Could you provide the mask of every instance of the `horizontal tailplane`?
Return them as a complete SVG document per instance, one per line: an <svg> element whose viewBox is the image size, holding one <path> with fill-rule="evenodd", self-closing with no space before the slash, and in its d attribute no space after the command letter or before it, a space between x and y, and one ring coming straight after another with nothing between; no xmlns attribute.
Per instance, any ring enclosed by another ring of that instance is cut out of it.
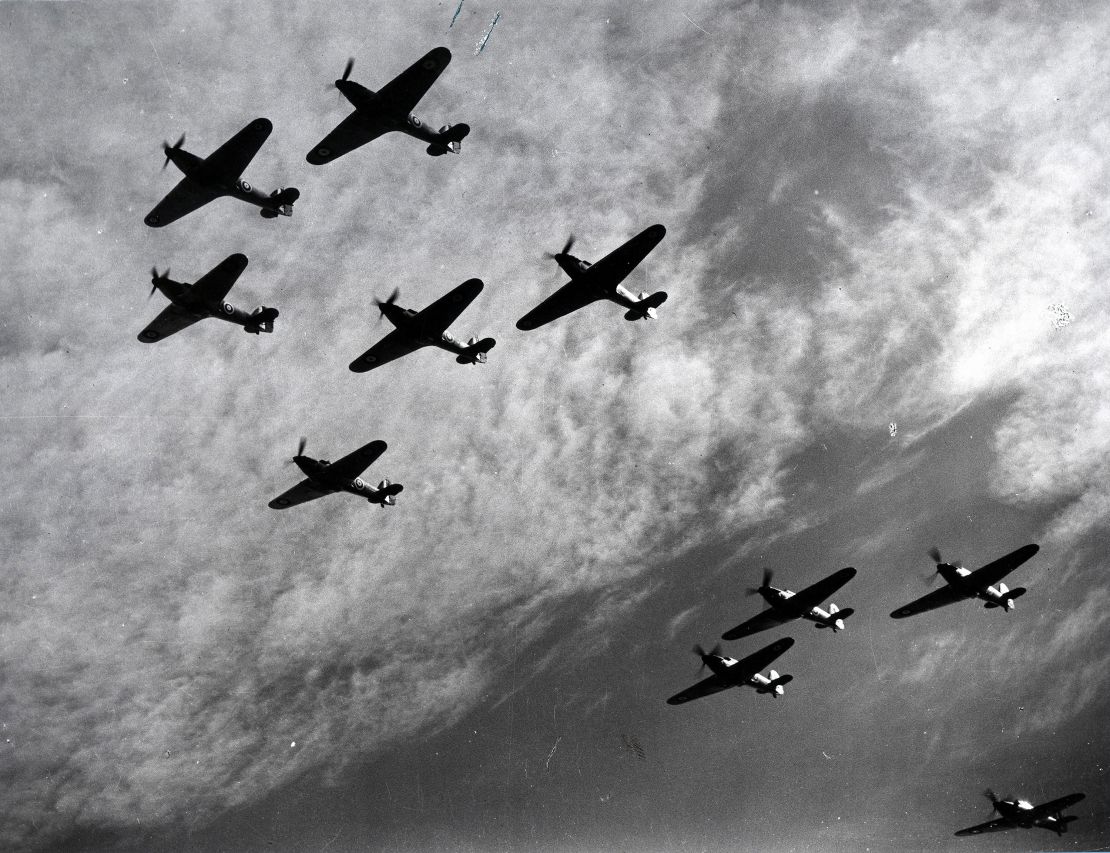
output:
<svg viewBox="0 0 1110 853"><path fill-rule="evenodd" d="M279 315L278 309L261 306L253 311L250 318L250 324L244 326L244 330L248 333L257 334L260 332L273 333L274 321Z"/></svg>
<svg viewBox="0 0 1110 853"><path fill-rule="evenodd" d="M495 339L487 337L481 340L472 340L456 358L457 363L462 364L486 363L487 359L486 354L494 347L496 343Z"/></svg>
<svg viewBox="0 0 1110 853"><path fill-rule="evenodd" d="M628 310L624 316L626 320L633 321L641 319L657 319L657 314L656 309L666 301L669 296L665 291L660 291L647 296L635 303L633 307Z"/></svg>

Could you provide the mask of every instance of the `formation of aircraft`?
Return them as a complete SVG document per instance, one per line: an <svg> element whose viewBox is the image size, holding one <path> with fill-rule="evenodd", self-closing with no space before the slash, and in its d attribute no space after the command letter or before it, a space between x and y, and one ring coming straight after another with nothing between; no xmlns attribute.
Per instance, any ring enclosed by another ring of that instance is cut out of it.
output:
<svg viewBox="0 0 1110 853"><path fill-rule="evenodd" d="M226 302L225 297L248 264L247 256L238 253L232 254L192 285L169 279L169 270L160 274L155 267L152 271L152 294L159 289L171 302L137 337L141 342L152 343L163 339L205 318L214 317L243 326L246 332L255 334L272 332L274 320L280 315L277 309L260 306L249 313Z"/></svg>
<svg viewBox="0 0 1110 853"><path fill-rule="evenodd" d="M709 653L697 645L693 651L701 658L703 667L707 666L712 671L712 675L667 699L669 705L678 705L734 687L745 686L753 687L758 693L767 694L776 698L784 694L784 685L793 679L790 674L780 675L772 669L766 677L760 672L794 644L793 638L785 637L740 660L722 656L720 646L715 646Z"/></svg>
<svg viewBox="0 0 1110 853"><path fill-rule="evenodd" d="M166 161L163 167L172 161L186 176L144 218L146 225L157 228L167 225L220 197L230 196L258 206L263 217L291 216L293 206L300 194L296 188L279 188L268 195L242 179L241 175L272 131L272 122L258 117L207 157L203 159L183 149L184 133L173 145L163 142Z"/></svg>
<svg viewBox="0 0 1110 853"><path fill-rule="evenodd" d="M438 46L376 92L349 80L355 60L350 59L334 86L356 108L305 156L313 166L328 163L388 132L399 131L427 143L429 156L458 153L471 128L461 123L432 130L411 113L451 61L450 50ZM167 165L172 161L185 176L145 217L146 226L161 228L220 197L229 196L256 205L265 219L291 215L300 191L283 187L266 195L241 177L274 128L268 119L258 117L204 159L183 149L185 134L173 144L162 143ZM572 234L559 252L548 255L571 279L517 321L516 328L528 332L603 299L624 307L626 320L654 319L668 296L665 291L632 293L622 283L667 234L664 225L650 226L592 265L570 254L576 240ZM376 306L396 328L349 365L353 372L366 372L426 346L437 346L454 354L459 364L484 363L496 340L492 338L457 340L446 331L483 289L482 281L473 277L418 312L395 305L399 290ZM247 257L239 253L231 255L191 286L152 269L152 292L159 289L171 302L138 336L146 344L161 340L207 317L217 317L242 326L249 333L272 332L278 310L261 306L249 314L223 301L247 265ZM403 486L384 479L374 488L360 476L387 448L385 441L373 441L333 463L305 456L306 439L302 438L293 460L306 478L268 503L271 508L282 509L343 491L383 507L394 505ZM1038 545L1027 545L973 572L943 561L935 548L930 553L946 586L893 611L890 616L899 619L972 598L983 599L986 608L1010 611L1025 588L1008 589L1001 579L1038 552ZM766 569L761 586L748 591L762 596L770 608L723 633L723 640L738 639L802 618L837 633L854 610L820 605L853 578L857 571L849 566L796 593L772 586L773 573ZM666 700L676 706L734 687L747 686L778 699L793 676L765 669L795 643L786 636L741 659L724 656L719 645L707 652L698 645L694 651L713 674ZM1062 814L1085 796L1075 793L1038 806L1016 798L1001 798L986 792L1000 817L955 833L960 836L1017 828L1043 827L1062 835L1075 817Z"/></svg>
<svg viewBox="0 0 1110 853"><path fill-rule="evenodd" d="M396 328L350 364L350 371L365 372L427 346L436 346L456 355L456 361L461 364L486 363L488 351L497 343L489 337L480 340L474 336L465 345L445 331L483 290L483 282L475 278L461 284L433 303L418 312L398 306L395 301L399 294L398 289L385 301L375 300L380 311Z"/></svg>
<svg viewBox="0 0 1110 853"><path fill-rule="evenodd" d="M561 251L547 255L555 261L571 280L518 320L515 326L523 331L532 330L599 300L608 299L627 309L624 316L626 320L653 319L657 317L657 308L667 300L667 292L660 291L650 295L645 292L635 295L620 284L644 259L665 236L666 228L656 223L635 236L594 264L577 258L569 254L575 240L572 234Z"/></svg>
<svg viewBox="0 0 1110 853"><path fill-rule="evenodd" d="M1067 830L1068 824L1076 820L1077 816L1064 816L1063 811L1086 797L1084 793L1073 793L1036 806L1027 801L1011 797L999 798L989 789L983 793L992 801L992 812L997 811L1000 817L956 832L955 836L968 836L1019 828L1042 828L1052 831L1061 837Z"/></svg>
<svg viewBox="0 0 1110 853"><path fill-rule="evenodd" d="M305 160L312 165L324 165L390 131L399 131L428 143L427 154L434 156L460 152L462 141L471 130L467 124L444 125L437 131L432 130L411 112L451 61L451 53L446 47L436 47L376 92L349 80L354 61L350 59L335 86L356 109L310 151Z"/></svg>
<svg viewBox="0 0 1110 853"><path fill-rule="evenodd" d="M901 619L961 601L976 598L983 600L987 609L1000 608L1007 612L1014 608L1014 600L1027 592L1023 587L1010 589L1000 580L1038 552L1040 546L1030 543L992 562L973 572L957 564L950 564L943 561L938 549L931 549L930 555L937 565L933 579L938 575L946 581L947 585L895 610L890 614L892 618Z"/></svg>
<svg viewBox="0 0 1110 853"><path fill-rule="evenodd" d="M317 460L304 455L307 439L301 438L297 453L292 460L306 476L304 480L270 501L269 508L283 509L339 492L347 492L366 499L371 503L382 507L396 505L396 497L403 489L403 485L383 479L376 488L363 480L360 475L383 454L387 447L386 442L379 440L373 441L334 462L321 459Z"/></svg>
<svg viewBox="0 0 1110 853"><path fill-rule="evenodd" d="M854 612L852 608L841 610L831 602L827 611L818 606L855 576L856 569L849 567L840 570L820 581L796 593L786 589L778 589L770 585L774 573L769 569L765 570L761 586L747 590L749 595L760 594L771 608L766 610L724 633L722 639L733 640L769 629L799 618L804 618L814 622L817 628L831 628L834 633L844 629L844 620Z"/></svg>

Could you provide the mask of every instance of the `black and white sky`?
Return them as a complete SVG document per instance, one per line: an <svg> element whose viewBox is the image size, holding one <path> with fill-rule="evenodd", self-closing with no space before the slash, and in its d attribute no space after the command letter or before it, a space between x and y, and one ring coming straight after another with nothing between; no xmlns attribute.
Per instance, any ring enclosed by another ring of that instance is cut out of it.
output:
<svg viewBox="0 0 1110 853"><path fill-rule="evenodd" d="M8 3L0 4L0 210L4 489L0 498L0 848L11 850L365 851L726 851L1105 849L1110 843L1108 748L1110 477L1110 207L1110 6L1085 2L486 2L422 2ZM695 680L694 642L707 644L761 606L743 593L768 565L794 590L849 564L860 574L835 600L857 612L838 636L799 623L725 646L739 657L782 635L798 640L776 667L795 676L781 701L738 689L675 709L663 701ZM353 55L354 79L374 89L441 43L455 58L416 112L431 125L470 123L461 157L428 158L419 142L394 133L323 168L304 156L350 109L330 85ZM159 146L187 132L186 148L203 156L258 115L276 128L245 174L256 185L301 188L292 219L263 220L254 208L224 199L160 231L141 220L178 178ZM528 334L512 323L565 279L544 255L577 234L576 254L593 261L655 221L668 235L627 284L671 294L657 322L628 323L606 302ZM373 300L400 287L402 304L419 308L471 276L487 286L452 331L498 338L487 365L466 368L434 349L359 376L346 365L382 334ZM152 264L190 282L235 251L251 259L230 301L280 308L275 334L256 337L210 320L152 347L135 338L164 303L147 297ZM888 612L923 593L930 545L973 568L1030 541L1043 550L1010 578L1030 590L1010 615L965 603L896 623ZM374 438L390 444L368 475L406 485L395 509L337 495L279 514L265 505L299 477L288 461L305 434L310 454L333 459ZM951 833L988 817L984 787L1038 801L1084 790L1073 833L1015 832L962 840Z"/></svg>

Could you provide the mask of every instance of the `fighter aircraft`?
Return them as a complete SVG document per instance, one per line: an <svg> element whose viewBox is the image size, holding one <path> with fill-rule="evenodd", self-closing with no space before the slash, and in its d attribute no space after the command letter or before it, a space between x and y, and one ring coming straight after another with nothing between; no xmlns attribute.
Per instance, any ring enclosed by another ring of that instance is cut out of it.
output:
<svg viewBox="0 0 1110 853"><path fill-rule="evenodd" d="M818 605L852 579L856 573L855 568L847 567L797 593L784 589L778 589L771 586L773 572L769 569L764 570L762 586L748 589L748 595L760 594L771 607L723 634L722 639L733 640L781 625L800 617L815 622L817 628L831 628L835 632L844 629L844 620L855 611L851 608L840 610L836 604L830 603L827 612Z"/></svg>
<svg viewBox="0 0 1110 853"><path fill-rule="evenodd" d="M221 196L230 196L258 206L263 217L291 216L293 204L301 193L295 188L279 188L268 195L240 177L272 131L272 124L266 117L254 120L205 159L183 150L184 134L171 146L168 142L162 142L166 158L163 168L171 161L186 175L153 209L143 220L149 227L164 227Z"/></svg>
<svg viewBox="0 0 1110 853"><path fill-rule="evenodd" d="M944 563L937 548L930 549L930 556L937 564L936 571L947 583L947 585L891 612L891 617L897 619L903 618L968 599L979 598L986 602L984 606L988 609L1002 608L1007 612L1014 608L1014 600L1026 592L1025 588L1008 589L1001 579L1038 552L1040 546L1030 543L973 572L957 564ZM931 575L929 579L935 579L936 575Z"/></svg>
<svg viewBox="0 0 1110 853"><path fill-rule="evenodd" d="M1073 793L1049 802L1036 806L1027 801L1011 797L1000 799L988 788L983 794L992 801L992 812L997 811L1001 817L956 832L955 836L968 836L1019 828L1027 829L1036 827L1051 830L1061 837L1067 830L1068 824L1076 820L1077 816L1064 816L1063 811L1086 797L1084 793Z"/></svg>
<svg viewBox="0 0 1110 853"><path fill-rule="evenodd" d="M249 262L245 255L238 253L231 255L191 285L170 279L168 269L163 274L152 268L152 294L159 289L171 302L138 336L138 340L145 343L153 343L184 329L203 318L214 317L243 326L247 334L272 333L274 320L280 315L277 309L259 306L250 313L234 307L224 299Z"/></svg>
<svg viewBox="0 0 1110 853"><path fill-rule="evenodd" d="M304 455L306 439L302 437L297 452L292 461L306 474L307 478L271 501L269 507L275 509L283 509L341 491L352 493L382 507L396 505L396 495L403 490L403 486L383 479L376 488L363 481L360 475L388 448L386 442L378 440L371 442L333 463L323 459L317 460Z"/></svg>
<svg viewBox="0 0 1110 853"><path fill-rule="evenodd" d="M516 322L517 329L531 330L568 314L600 299L608 299L627 309L625 320L656 319L656 309L667 300L667 292L661 291L649 295L645 291L636 296L620 284L662 239L667 231L663 225L657 224L646 229L594 264L579 259L569 254L575 240L572 234L561 251L547 256L556 261L571 280Z"/></svg>
<svg viewBox="0 0 1110 853"><path fill-rule="evenodd" d="M453 337L445 330L469 305L483 289L483 282L475 278L463 283L419 312L397 306L394 302L400 293L397 289L386 301L374 300L381 313L397 327L351 363L348 368L355 372L365 372L426 346L437 346L457 355L456 361L461 364L486 363L486 353L495 346L495 340L488 337L480 340L473 336L465 345Z"/></svg>
<svg viewBox="0 0 1110 853"><path fill-rule="evenodd" d="M446 47L436 47L376 93L348 79L355 59L349 59L341 77L335 81L336 88L357 108L322 140L306 157L309 164L320 165L328 163L390 131L400 131L428 143L427 154L434 156L461 151L461 142L471 130L467 124L444 125L438 132L432 130L411 112L451 61L451 53Z"/></svg>
<svg viewBox="0 0 1110 853"><path fill-rule="evenodd" d="M793 679L790 674L780 675L772 669L766 677L759 672L794 644L794 639L788 637L780 639L749 656L739 660L722 656L720 646L716 646L708 653L698 645L693 650L702 660L702 666L708 666L714 674L669 698L667 704L677 705L733 687L744 685L753 687L758 693L771 695L776 698L784 694L784 685Z"/></svg>

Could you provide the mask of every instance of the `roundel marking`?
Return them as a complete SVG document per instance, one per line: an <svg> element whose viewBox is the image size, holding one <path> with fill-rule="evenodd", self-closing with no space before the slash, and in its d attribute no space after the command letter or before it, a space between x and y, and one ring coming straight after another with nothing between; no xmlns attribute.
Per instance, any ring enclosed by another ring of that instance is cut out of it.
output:
<svg viewBox="0 0 1110 853"><path fill-rule="evenodd" d="M222 307L225 313L230 315L234 313L234 308L230 303L224 302Z"/></svg>
<svg viewBox="0 0 1110 853"><path fill-rule="evenodd" d="M156 340L160 337L160 333L158 331L151 329L147 329L142 332L143 337L148 340Z"/></svg>
<svg viewBox="0 0 1110 853"><path fill-rule="evenodd" d="M150 224L156 224L161 221L160 216L156 214L152 214L147 217L146 221Z"/></svg>
<svg viewBox="0 0 1110 853"><path fill-rule="evenodd" d="M317 150L317 154L322 157L329 157L331 154L331 149L327 147L319 147Z"/></svg>
<svg viewBox="0 0 1110 853"><path fill-rule="evenodd" d="M363 361L367 363L374 363L377 361L377 357L372 355L367 354L363 357Z"/></svg>
<svg viewBox="0 0 1110 853"><path fill-rule="evenodd" d="M248 181L242 180L240 183L241 189L246 192L250 192L252 190L252 186Z"/></svg>
<svg viewBox="0 0 1110 853"><path fill-rule="evenodd" d="M366 485L366 484L361 477L356 477L353 483L356 489L363 489Z"/></svg>
<svg viewBox="0 0 1110 853"><path fill-rule="evenodd" d="M420 119L416 116L412 114L411 119L413 126L417 127L421 127L422 123Z"/></svg>
<svg viewBox="0 0 1110 853"><path fill-rule="evenodd" d="M291 502L285 498L279 498L275 500L275 504L282 506L288 506Z"/></svg>
<svg viewBox="0 0 1110 853"><path fill-rule="evenodd" d="M422 63L422 67L429 70L433 69L437 67L437 63L434 59L428 58Z"/></svg>

